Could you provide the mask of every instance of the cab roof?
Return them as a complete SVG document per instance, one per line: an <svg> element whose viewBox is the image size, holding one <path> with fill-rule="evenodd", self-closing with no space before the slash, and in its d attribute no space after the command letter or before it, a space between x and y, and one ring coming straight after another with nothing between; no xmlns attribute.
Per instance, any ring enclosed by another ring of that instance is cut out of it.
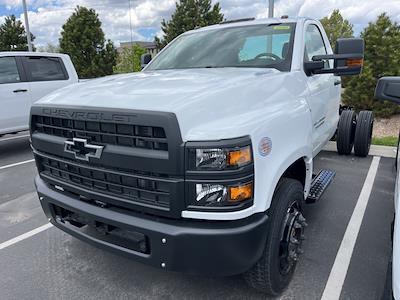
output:
<svg viewBox="0 0 400 300"><path fill-rule="evenodd" d="M1 52L0 50L0 56L35 56L54 57L61 57L66 56L66 54L58 53L37 52L21 51L15 51Z"/></svg>
<svg viewBox="0 0 400 300"><path fill-rule="evenodd" d="M307 20L311 20L310 18L302 17L297 17L293 18L271 18L240 20L236 20L238 21L232 20L233 21L227 20L226 24L223 22L219 24L204 27L189 31L185 32L184 35L188 33L199 32L210 30L218 29L221 28L238 27L255 25L266 24L273 24L277 23L281 24L288 23L303 23Z"/></svg>

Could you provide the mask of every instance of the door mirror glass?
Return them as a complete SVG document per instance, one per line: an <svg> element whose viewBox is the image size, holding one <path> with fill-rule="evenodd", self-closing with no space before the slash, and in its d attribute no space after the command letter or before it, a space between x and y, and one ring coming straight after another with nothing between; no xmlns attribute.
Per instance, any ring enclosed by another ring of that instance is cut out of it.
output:
<svg viewBox="0 0 400 300"><path fill-rule="evenodd" d="M385 100L400 104L400 77L384 77L379 79L375 92L375 98L376 98L380 100Z"/></svg>
<svg viewBox="0 0 400 300"><path fill-rule="evenodd" d="M151 54L145 53L147 54L143 54L141 57L141 67L142 69L148 65L146 64L149 64L152 59L152 58Z"/></svg>

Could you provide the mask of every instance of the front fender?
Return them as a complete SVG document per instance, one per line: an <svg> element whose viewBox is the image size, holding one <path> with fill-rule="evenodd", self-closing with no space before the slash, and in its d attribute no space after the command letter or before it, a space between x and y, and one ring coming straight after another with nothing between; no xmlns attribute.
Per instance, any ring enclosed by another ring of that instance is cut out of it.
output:
<svg viewBox="0 0 400 300"><path fill-rule="evenodd" d="M255 213L264 212L270 207L274 191L279 180L289 166L300 158L305 160L307 171L305 194L308 194L312 171L312 125L310 111L307 103L304 98L292 99L286 101L282 101L277 109L266 114L262 110L243 116L236 116L236 123L234 120L221 122L215 128L214 133L225 132L224 137L227 132L236 137L247 135L251 136L253 152L255 173L255 179L254 202L253 206L240 211L222 213L220 212L205 212L183 211L182 216L188 218L220 220L229 220L245 218ZM269 140L271 148L267 153L262 153L261 145L264 140ZM224 128L222 124L231 126L231 131ZM233 127L239 123L242 125L237 129Z"/></svg>

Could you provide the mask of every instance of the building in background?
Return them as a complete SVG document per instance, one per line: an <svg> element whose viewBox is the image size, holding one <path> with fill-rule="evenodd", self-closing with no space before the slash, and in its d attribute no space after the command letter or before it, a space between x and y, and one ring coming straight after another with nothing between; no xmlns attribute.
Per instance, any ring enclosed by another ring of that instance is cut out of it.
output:
<svg viewBox="0 0 400 300"><path fill-rule="evenodd" d="M154 42L142 41L135 41L131 42L122 42L121 41L120 46L117 50L119 52L121 52L123 48L129 48L136 44L145 49L146 49L147 53L151 54L151 55L153 59L158 52L159 52Z"/></svg>

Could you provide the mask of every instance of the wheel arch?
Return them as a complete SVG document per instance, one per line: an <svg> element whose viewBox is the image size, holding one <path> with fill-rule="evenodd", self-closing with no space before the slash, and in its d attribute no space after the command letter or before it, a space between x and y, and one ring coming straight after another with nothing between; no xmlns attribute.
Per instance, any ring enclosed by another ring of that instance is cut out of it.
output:
<svg viewBox="0 0 400 300"><path fill-rule="evenodd" d="M300 152L293 155L287 160L282 164L274 179L273 188L270 194L269 199L267 210L270 207L272 200L274 194L282 178L290 178L298 180L302 183L303 187L304 195L304 200L309 192L310 187L312 178L313 162L312 155L308 155Z"/></svg>

